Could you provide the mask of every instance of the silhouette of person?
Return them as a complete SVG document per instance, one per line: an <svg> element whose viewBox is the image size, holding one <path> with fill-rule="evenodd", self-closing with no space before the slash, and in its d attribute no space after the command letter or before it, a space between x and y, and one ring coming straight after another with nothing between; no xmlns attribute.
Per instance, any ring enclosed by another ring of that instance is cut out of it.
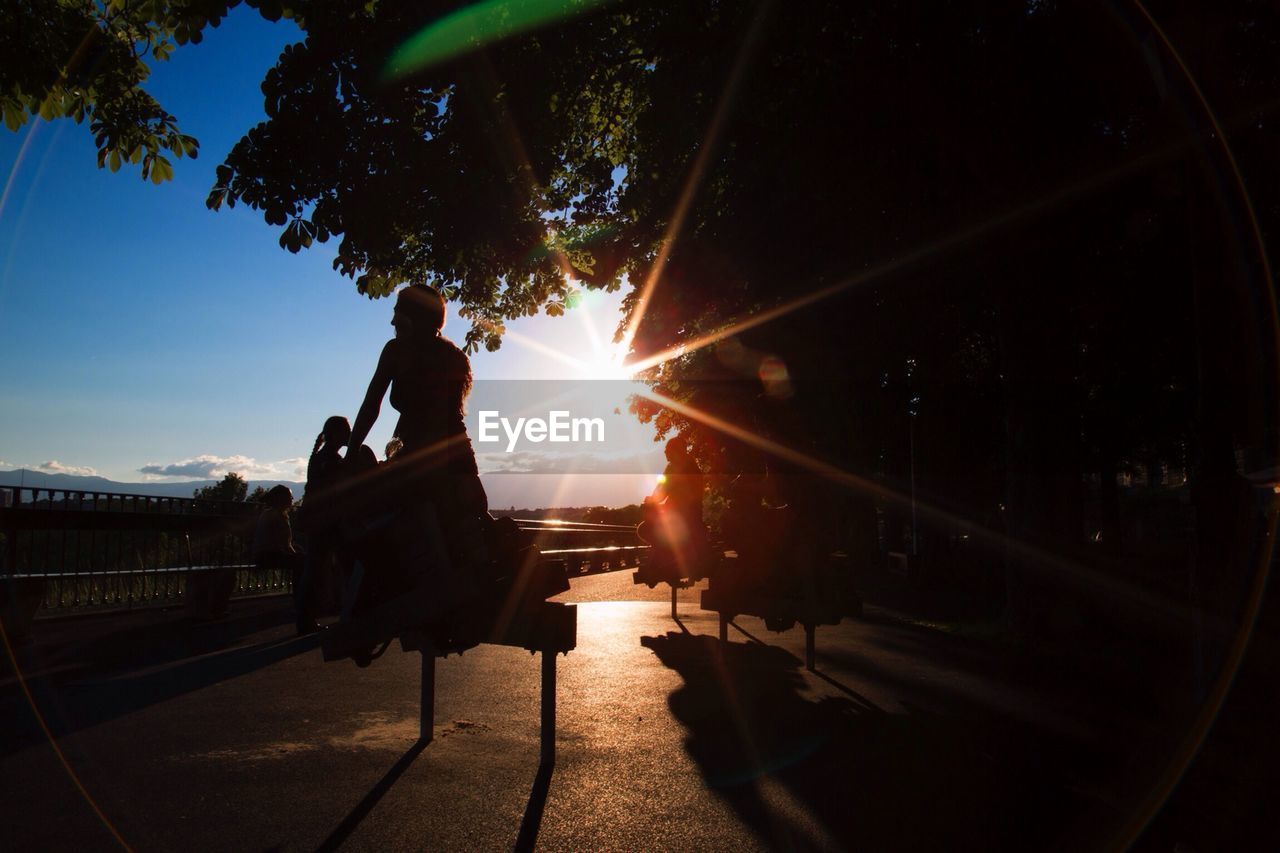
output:
<svg viewBox="0 0 1280 853"><path fill-rule="evenodd" d="M726 465L737 473L723 489L728 502L720 521L725 544L738 554L735 576L722 579L727 584L773 596L812 598L826 593L819 588L832 554L838 549L838 520L830 491L818 478L791 467L783 459L766 459L763 455L734 441L725 444ZM856 598L849 589L841 592Z"/></svg>
<svg viewBox="0 0 1280 853"><path fill-rule="evenodd" d="M653 494L645 501L646 520L638 532L641 538L661 550L658 561L674 563L681 577L700 577L707 547L702 505L706 479L688 449L687 438L678 436L666 442L665 453L668 463Z"/></svg>
<svg viewBox="0 0 1280 853"><path fill-rule="evenodd" d="M341 480L355 486L354 490L337 489L339 512L328 514L332 520L333 538L338 542L337 561L342 568L340 604L340 616L344 619L349 618L360 591L365 562L369 562L369 552L363 541L364 526L371 518L351 496L357 494L362 483L375 474L380 465L375 453L367 444L348 449L348 459L342 467Z"/></svg>
<svg viewBox="0 0 1280 853"><path fill-rule="evenodd" d="M360 447L376 421L388 389L392 406L400 415L393 436L401 442L393 461L411 460L416 470L419 494L437 503L439 510L458 515L484 513L488 501L479 482L474 453L464 424L464 402L473 382L467 354L442 335L445 318L445 302L438 292L427 285L411 285L399 291L392 321L396 336L385 344L352 431L350 447Z"/></svg>
<svg viewBox="0 0 1280 853"><path fill-rule="evenodd" d="M351 435L351 428L347 418L335 414L325 421L322 431L317 437L307 466L307 481L304 493L304 503L330 487L341 475L342 457L339 450L346 447Z"/></svg>
<svg viewBox="0 0 1280 853"><path fill-rule="evenodd" d="M415 590L412 606L407 605L395 620L412 618L427 622L460 603L476 591L464 571L470 557L483 551L481 517L488 507L464 421L464 402L473 381L466 353L442 335L446 303L435 289L419 284L399 290L392 321L396 336L386 343L356 418L348 447L360 448L379 415L385 396L400 415L393 435L401 443L392 460L379 468L378 494L370 497L369 506L394 514L387 536L395 542L397 571L405 574L400 583L378 582L385 590ZM385 625L388 636L408 625ZM368 564L364 582L370 582ZM348 453L352 465L356 456Z"/></svg>
<svg viewBox="0 0 1280 853"><path fill-rule="evenodd" d="M778 495L778 485L775 477L771 477L766 460L757 452L735 441L725 442L723 453L727 473L731 478L724 488L727 504L721 519L721 529L726 545L737 554L736 570L733 576L723 578L724 583L747 587L760 587L782 559L782 543L786 536L787 512L779 508L783 502Z"/></svg>
<svg viewBox="0 0 1280 853"><path fill-rule="evenodd" d="M295 608L300 623L307 615L306 604L301 595L303 562L294 544L288 513L293 504L292 491L280 483L268 491L264 499L264 506L257 519L251 553L259 570L282 570L290 576L293 584Z"/></svg>
<svg viewBox="0 0 1280 853"><path fill-rule="evenodd" d="M342 476L342 457L339 451L346 446L351 434L350 424L344 416L335 415L328 418L316 440L308 462L306 483L303 502L303 524L306 531L307 550L302 571L295 589L295 599L297 603L297 632L300 636L316 632L315 616L324 608L322 603L331 603L340 584L339 574L344 574L339 557L339 540L334 527L323 522L322 513L327 503L333 500L333 488Z"/></svg>

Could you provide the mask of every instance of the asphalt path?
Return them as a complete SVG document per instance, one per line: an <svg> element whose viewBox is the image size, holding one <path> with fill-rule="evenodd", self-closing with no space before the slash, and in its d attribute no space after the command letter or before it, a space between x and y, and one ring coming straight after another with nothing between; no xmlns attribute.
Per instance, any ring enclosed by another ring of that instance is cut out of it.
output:
<svg viewBox="0 0 1280 853"><path fill-rule="evenodd" d="M557 661L557 758L553 767L539 767L539 660L518 649L482 646L437 663L434 741L418 744L420 657L394 648L364 671L347 662L323 664L314 638L295 639L286 598L240 601L224 622L199 625L162 611L40 622L37 645L18 651L24 679L7 670L0 689L6 735L0 742L0 849L179 850L940 850L1093 849L1111 844L1139 811L1170 742L1153 734L1150 714L1118 714L1113 703L997 644L954 636L871 603L865 618L819 629L816 673L804 670L802 629L772 634L758 619L739 618L720 644L715 615L697 609L697 589L683 591L675 621L665 587L649 591L622 572L577 580L561 600L578 603L578 647Z"/></svg>

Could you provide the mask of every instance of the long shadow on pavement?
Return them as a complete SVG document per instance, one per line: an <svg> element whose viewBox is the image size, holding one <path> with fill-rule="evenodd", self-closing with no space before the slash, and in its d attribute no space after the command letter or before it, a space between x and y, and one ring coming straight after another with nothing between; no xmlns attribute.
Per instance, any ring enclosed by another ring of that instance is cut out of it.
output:
<svg viewBox="0 0 1280 853"><path fill-rule="evenodd" d="M259 602L239 602L229 617L213 622L194 622L174 611L96 614L78 619L55 620L40 624L36 644L18 650L18 662L26 678L45 678L51 681L73 681L89 673L98 675L115 670L132 670L184 660L234 646L241 638L293 622L288 599L281 598L268 607ZM7 684L14 674L6 659L0 666L1 683Z"/></svg>
<svg viewBox="0 0 1280 853"><path fill-rule="evenodd" d="M317 637L311 636L272 640L202 656L169 666L132 675L127 672L106 677L67 683L40 678L29 680L27 684L40 715L55 738L107 721L172 698L258 670L317 647ZM0 695L0 716L7 721L7 736L0 744L0 756L7 756L45 740L45 735L24 693L13 684Z"/></svg>
<svg viewBox="0 0 1280 853"><path fill-rule="evenodd" d="M1088 828L1078 824L1088 805L1049 758L1063 748L1047 735L952 697L907 707L906 713L887 713L852 689L836 684L846 695L815 698L799 659L781 648L756 644L720 643L716 638L671 632L663 636L642 638L642 643L685 680L668 700L674 717L688 730L686 748L710 787L768 847L780 849L870 849L901 850L1042 848Z"/></svg>
<svg viewBox="0 0 1280 853"><path fill-rule="evenodd" d="M554 760L540 764L532 789L529 801L523 818L514 849L518 853L535 850L554 767Z"/></svg>
<svg viewBox="0 0 1280 853"><path fill-rule="evenodd" d="M317 848L317 853L330 853L339 849L342 845L429 743L424 740L419 740L407 750L356 806Z"/></svg>

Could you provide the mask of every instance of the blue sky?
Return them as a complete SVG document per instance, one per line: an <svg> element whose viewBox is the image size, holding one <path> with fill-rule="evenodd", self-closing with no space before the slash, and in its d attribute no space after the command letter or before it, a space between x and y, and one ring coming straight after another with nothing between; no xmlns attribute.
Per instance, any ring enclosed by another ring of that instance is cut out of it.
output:
<svg viewBox="0 0 1280 853"><path fill-rule="evenodd" d="M293 256L277 245L278 232L244 207L213 213L203 206L216 167L244 131L263 118L260 82L282 47L299 36L292 23L271 24L241 7L196 46L187 46L156 67L147 87L201 145L200 158L175 162L175 180L156 187L131 171L99 171L89 129L66 120L28 125L16 134L0 130L0 165L7 180L0 224L0 466L91 472L120 481L141 481L147 470L240 470L252 478L302 479L297 470L324 418L337 412L353 418L383 343L390 335L391 301L366 299L330 267L335 242ZM596 358L591 334L606 347L618 320L619 294L588 294L581 309L564 318L532 317L510 325L510 330L584 360ZM563 503L618 503L639 500L652 478L592 476L569 488L556 478L510 475L490 488L494 504L546 505L557 490ZM473 357L477 379L580 378L546 353L510 341L498 352ZM390 436L395 414L387 406L368 443L380 450ZM456 320L445 332L460 341L466 326Z"/></svg>

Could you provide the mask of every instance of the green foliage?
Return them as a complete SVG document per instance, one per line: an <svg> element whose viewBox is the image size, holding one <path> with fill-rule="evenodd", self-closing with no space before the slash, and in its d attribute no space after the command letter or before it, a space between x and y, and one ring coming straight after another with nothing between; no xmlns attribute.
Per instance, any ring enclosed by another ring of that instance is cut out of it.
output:
<svg viewBox="0 0 1280 853"><path fill-rule="evenodd" d="M630 525L637 525L644 520L642 507L638 503L619 507L611 507L597 506L587 509L583 517L584 521L591 523Z"/></svg>
<svg viewBox="0 0 1280 853"><path fill-rule="evenodd" d="M349 0L306 7L306 42L287 48L262 84L268 120L249 130L220 167L206 204L213 210L245 202L281 230L280 245L292 253L341 235L334 265L370 297L386 296L404 281L433 280L472 325L467 346L497 349L507 320L542 312L561 315L575 292L567 276L591 287L615 288L652 250L650 231L620 217L619 190L615 170L627 164L627 143L641 100L635 89L649 72L639 46L628 36L624 18L586 3L526 5L535 20L552 8L576 13L561 24L489 45L483 54L461 54L385 81L380 69L406 38L454 11L456 3L362 3Z"/></svg>
<svg viewBox="0 0 1280 853"><path fill-rule="evenodd" d="M201 43L206 27L215 27L240 0L26 0L0 6L0 116L9 130L17 131L35 116L49 122L63 117L88 126L96 142L98 167L118 171L126 164L137 167L141 178L157 184L173 179L173 160L199 155L199 141L179 130L177 119L144 89L153 63L167 61L179 46ZM278 20L286 11L273 0L248 0L268 20Z"/></svg>
<svg viewBox="0 0 1280 853"><path fill-rule="evenodd" d="M248 483L239 473L228 472L220 482L196 489L193 494L194 498L206 500L229 502L245 502L248 495ZM255 491L255 495L262 490L260 486Z"/></svg>

